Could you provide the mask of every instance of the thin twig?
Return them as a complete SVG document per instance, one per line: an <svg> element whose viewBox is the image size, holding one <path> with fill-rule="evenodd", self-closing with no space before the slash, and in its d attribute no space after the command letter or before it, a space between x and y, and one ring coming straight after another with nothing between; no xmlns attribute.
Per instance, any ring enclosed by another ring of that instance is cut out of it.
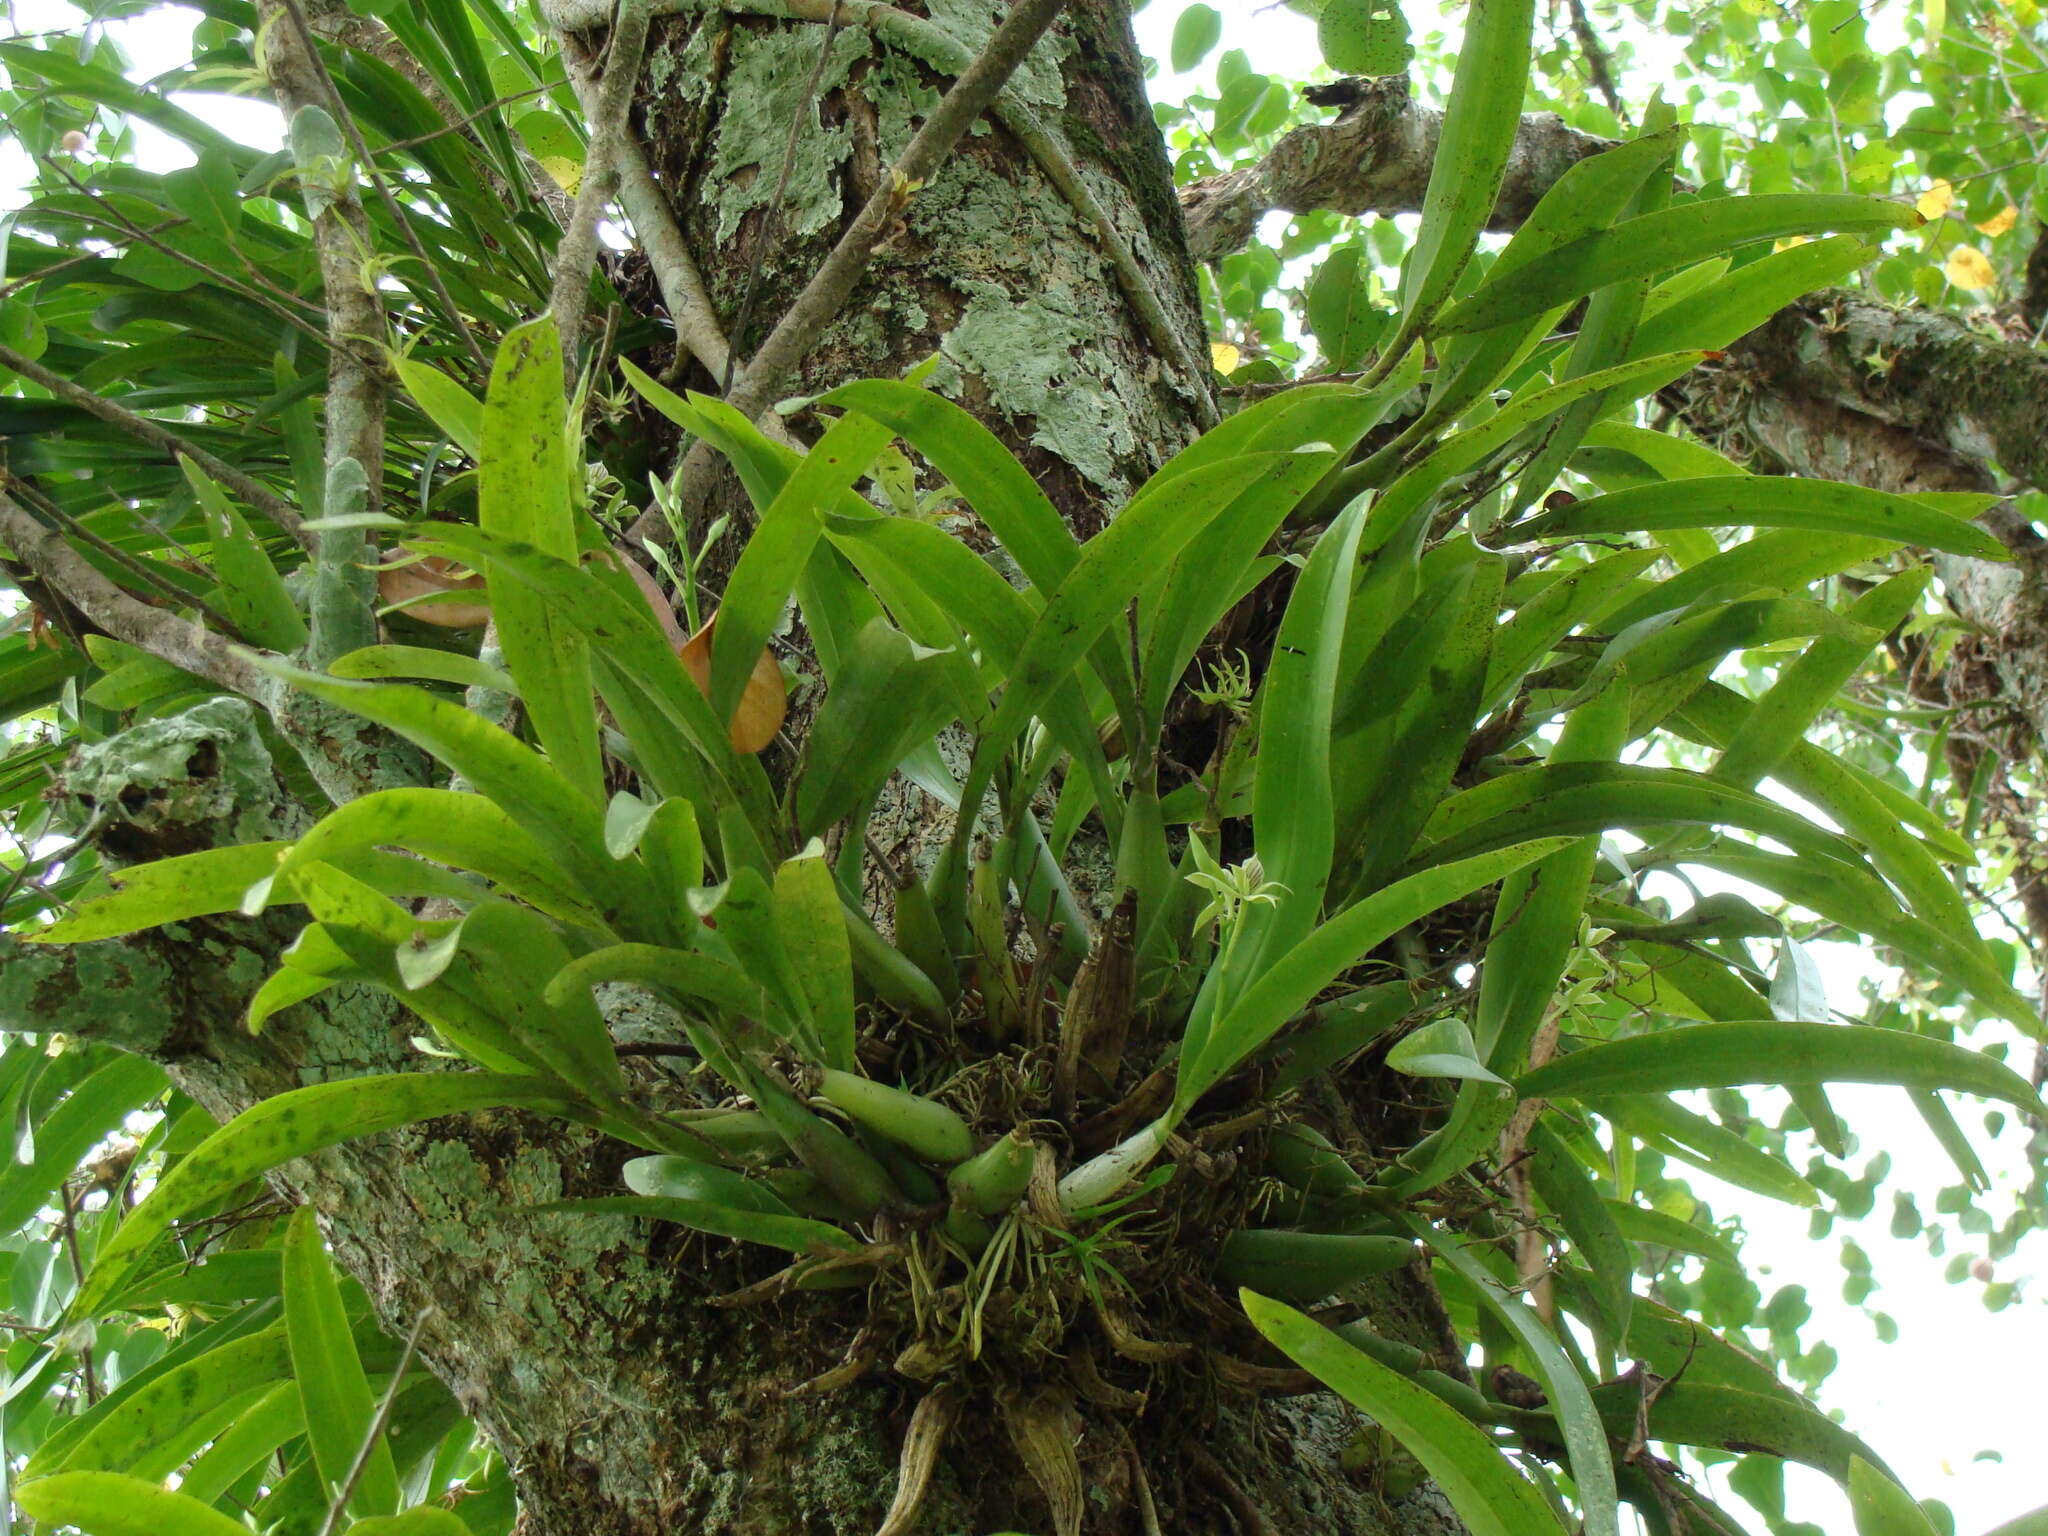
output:
<svg viewBox="0 0 2048 1536"><path fill-rule="evenodd" d="M239 280L182 251L158 241L153 237L170 229L190 226L193 221L183 216L147 230L136 224L109 198L68 169L59 155L48 154L37 157L44 168L61 177L72 189L105 211L103 218L66 209L58 216L111 225L123 232L144 239L150 246L240 292ZM255 262L231 245L251 281L280 303L297 305L316 318L322 317L321 305L269 278ZM243 296L262 301L262 294L244 292Z"/></svg>
<svg viewBox="0 0 2048 1536"><path fill-rule="evenodd" d="M77 266L108 260L109 254L105 249L94 247L35 269L0 285L0 299L4 299L50 276ZM188 225L190 220L176 216L149 227L144 233L153 235ZM51 247L38 244L28 248L46 254Z"/></svg>
<svg viewBox="0 0 2048 1536"><path fill-rule="evenodd" d="M782 215L805 123L813 115L831 52L842 27L843 10L835 0L811 74L792 114L778 177L762 221L755 257L750 266L731 334L736 344L743 345L751 322L762 273L778 244ZM720 395L731 395L737 359L736 351L729 351L720 384Z"/></svg>
<svg viewBox="0 0 2048 1536"><path fill-rule="evenodd" d="M489 364L469 324L443 283L437 265L428 255L408 217L379 170L353 117L346 107L297 0L282 0L282 5L304 49L312 71L328 101L328 108L347 136L351 149L415 260L420 264L437 300L441 303L479 370L480 377L488 374Z"/></svg>
<svg viewBox="0 0 2048 1536"><path fill-rule="evenodd" d="M375 152L381 157L413 149L453 133L459 133L475 122L507 106L545 94L552 88L547 85L538 86L498 97L476 110L450 120L443 127L409 138L388 142Z"/></svg>
<svg viewBox="0 0 2048 1536"><path fill-rule="evenodd" d="M274 298L207 263L155 237L121 215L110 203L54 161L54 157L44 156L44 164L57 171L82 197L89 198L107 211L104 216L67 209L64 216L82 224L138 240L163 255L196 272L231 293L265 310L276 318L324 345L327 338L321 329ZM307 303L296 295L288 295L295 303ZM307 305L317 313L319 307Z"/></svg>
<svg viewBox="0 0 2048 1536"><path fill-rule="evenodd" d="M175 456L187 458L308 548L312 537L304 532L300 514L281 498L237 468L178 436L156 421L137 414L56 373L7 346L0 344L0 365L49 391L54 398L84 410L105 422Z"/></svg>
<svg viewBox="0 0 2048 1536"><path fill-rule="evenodd" d="M604 209L621 184L619 146L628 138L628 120L648 34L649 17L647 0L619 0L591 124L585 165L573 214L558 249L550 308L559 329L569 377L574 378L591 277L598 256L598 225Z"/></svg>
<svg viewBox="0 0 2048 1536"><path fill-rule="evenodd" d="M730 350L699 268L660 186L655 182L640 144L628 134L621 142L615 163L620 175L619 202L632 227L660 291L681 348L713 379L725 377ZM658 504L645 509L628 531L625 542L636 549L649 539L669 544L675 536ZM772 440L801 453L804 446L779 418L770 414L757 425ZM593 114L597 86L587 73L571 74L587 114Z"/></svg>
<svg viewBox="0 0 2048 1536"><path fill-rule="evenodd" d="M1626 109L1614 79L1611 57L1594 29L1582 0L1566 0L1573 32L1584 55L1590 79L1610 110L1626 124L1628 120Z"/></svg>
<svg viewBox="0 0 2048 1536"><path fill-rule="evenodd" d="M356 1486L367 1467L387 1423L400 1387L416 1351L418 1340L431 1313L430 1309L422 1311L409 1332L396 1367L346 1475L336 1489L316 1536L332 1536Z"/></svg>
<svg viewBox="0 0 2048 1536"><path fill-rule="evenodd" d="M78 1206L84 1197L83 1190L75 1195L67 1181L62 1190L63 1210L61 1227L66 1249L73 1272L75 1285L83 1286L86 1273L76 1229ZM84 1399L88 1406L96 1402L99 1394L91 1344L84 1344L80 1350Z"/></svg>

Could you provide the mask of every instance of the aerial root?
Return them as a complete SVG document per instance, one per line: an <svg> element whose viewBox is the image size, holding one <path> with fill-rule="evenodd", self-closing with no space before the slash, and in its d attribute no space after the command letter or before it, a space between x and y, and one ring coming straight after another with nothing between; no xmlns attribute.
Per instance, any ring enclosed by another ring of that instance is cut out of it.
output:
<svg viewBox="0 0 2048 1536"><path fill-rule="evenodd" d="M1231 1387L1264 1395L1297 1396L1325 1390L1323 1384L1307 1371L1294 1368L1256 1365L1219 1350L1206 1350L1207 1358L1218 1379Z"/></svg>
<svg viewBox="0 0 2048 1536"><path fill-rule="evenodd" d="M1079 1393L1090 1402L1120 1414L1140 1414L1147 1403L1147 1394L1118 1387L1102 1377L1092 1354L1085 1348L1073 1353L1069 1363L1069 1375Z"/></svg>
<svg viewBox="0 0 2048 1536"><path fill-rule="evenodd" d="M958 1387L949 1384L933 1389L920 1400L913 1414L901 1449L898 1484L894 1499L876 1536L906 1536L913 1529L946 1438L959 1413L964 1395Z"/></svg>
<svg viewBox="0 0 2048 1536"><path fill-rule="evenodd" d="M789 1389L784 1395L790 1397L825 1394L848 1386L871 1370L880 1358L875 1325L871 1319L858 1333L839 1364Z"/></svg>
<svg viewBox="0 0 2048 1536"><path fill-rule="evenodd" d="M1120 1423L1116 1427L1124 1449L1131 1474L1133 1491L1141 1525L1141 1536L1163 1536L1149 1480L1137 1447L1126 1429Z"/></svg>
<svg viewBox="0 0 2048 1536"><path fill-rule="evenodd" d="M998 1400L1014 1449L1051 1509L1053 1536L1080 1536L1085 1500L1084 1482L1075 1448L1083 1432L1080 1417L1065 1393L1048 1387L1030 1395L1005 1394Z"/></svg>
<svg viewBox="0 0 2048 1536"><path fill-rule="evenodd" d="M1097 1318L1106 1339L1117 1354L1140 1364L1155 1365L1175 1363L1185 1358L1194 1347L1186 1343L1166 1343L1150 1339L1139 1333L1123 1309L1113 1299L1093 1296Z"/></svg>

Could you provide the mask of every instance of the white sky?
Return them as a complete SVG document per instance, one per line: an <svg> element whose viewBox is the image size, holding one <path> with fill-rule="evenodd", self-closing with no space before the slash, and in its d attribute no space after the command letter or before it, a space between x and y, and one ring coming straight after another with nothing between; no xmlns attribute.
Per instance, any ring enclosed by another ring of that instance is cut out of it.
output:
<svg viewBox="0 0 2048 1536"><path fill-rule="evenodd" d="M1688 1172L1688 1179L1721 1215L1738 1214L1749 1235L1746 1251L1766 1298L1778 1285L1803 1284L1816 1313L1802 1337L1833 1342L1841 1362L1823 1387L1822 1400L1891 1463L1918 1497L1942 1499L1956 1512L1959 1536L1974 1536L2048 1500L2035 1444L2047 1419L2033 1376L2048 1353L2048 1288L2040 1284L2048 1242L2036 1232L2000 1268L1999 1279L2032 1278L2035 1291L1998 1315L1982 1307L1976 1282L1950 1286L1942 1277L1948 1259L1929 1257L1921 1240L1892 1240L1888 1196L1863 1222L1839 1222L1828 1240L1809 1240L1806 1214ZM1847 1121L1862 1128L1863 1145L1849 1166L1855 1172L1880 1149L1893 1156L1892 1186L1911 1191L1931 1217L1935 1192L1956 1180L1953 1169L1901 1093L1846 1086L1832 1095ZM1218 0L1225 22L1222 48L1242 48L1256 69L1293 80L1307 76L1319 63L1313 21L1265 0ZM186 56L197 12L169 7L113 25L132 58L144 61L138 80ZM1899 1341L1881 1346L1867 1314L1841 1302L1840 1237L1847 1235L1869 1252L1880 1287L1869 1304L1898 1321ZM280 142L278 116L266 103L206 94L180 98L226 132L268 148ZM1998 1221L2009 1209L2020 1163L2018 1139L1986 1142L1975 1100L1955 1105L1994 1178L1994 1193L1980 1202ZM1789 1512L1832 1533L1851 1530L1846 1503L1830 1479L1791 1466ZM1857 983L1869 959L1851 946L1817 946L1835 1006L1858 1009ZM1180 0L1153 0L1135 20L1146 53L1164 61ZM78 12L60 0L17 0L13 11L22 32L74 25ZM137 122L139 160L156 170L190 162L184 146ZM0 203L15 204L31 170L18 144L0 139ZM1170 101L1213 86L1214 55L1191 76L1160 73L1154 95ZM1417 29L1434 24L1421 0L1407 0ZM1973 1460L1984 1449L2004 1452L2003 1464ZM1963 1238L1949 1252L1971 1251Z"/></svg>

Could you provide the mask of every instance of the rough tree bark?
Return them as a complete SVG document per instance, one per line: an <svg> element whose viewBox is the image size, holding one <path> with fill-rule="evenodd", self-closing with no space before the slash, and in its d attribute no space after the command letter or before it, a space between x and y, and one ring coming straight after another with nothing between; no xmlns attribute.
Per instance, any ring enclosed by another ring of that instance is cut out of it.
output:
<svg viewBox="0 0 2048 1536"><path fill-rule="evenodd" d="M769 1272L769 1261L668 1228L523 1210L561 1196L610 1192L627 1149L566 1125L511 1112L435 1122L341 1147L287 1169L280 1189L318 1208L330 1239L396 1334L419 1325L422 1354L508 1457L533 1536L671 1532L854 1536L875 1531L896 1487L899 1449L923 1389L914 1360L868 1360L860 1292L803 1293L745 1308L714 1299ZM1080 534L1094 532L1142 478L1213 417L1192 266L1123 4L1077 0L1011 84L1007 104L913 195L846 310L816 338L791 393L941 357L939 380L1017 449ZM645 163L625 166L625 196L652 268L626 291L672 312L685 355L649 361L712 388L714 344L733 328L748 270L761 269L763 302L735 344L743 359L832 243L1002 8L988 0L931 0L925 18L875 6L799 4L665 7L648 47L632 128ZM1427 1486L1392 1503L1339 1462L1357 1420L1330 1398L1253 1391L1200 1348L1173 1360L1105 1350L1093 1319L1058 1319L1034 1375L1013 1354L985 1371L937 1466L918 1530L979 1535L996 1529L1455 1533L1447 1505ZM344 987L248 1036L239 1014L289 932L269 919L204 921L159 934L56 951L0 950L0 1027L86 1031L163 1061L178 1084L220 1117L309 1081L422 1067L405 1014L382 997ZM298 831L308 818L275 777L257 702L227 697L93 748L67 774L63 791L104 818L101 843L115 864ZM1382 1286L1375 1326L1428 1348L1443 1338L1423 1279L1396 1275ZM552 7L574 70L596 68L610 5ZM325 4L314 15L329 39L389 53L391 38ZM642 1000L613 1000L619 1039L675 1034ZM777 235L767 216L789 123L805 124ZM1213 1302L1213 1343L1252 1352L1243 1324ZM877 1367L831 1390L814 1384L847 1360ZM733 486L717 484L702 519L738 506ZM644 1088L674 1096L675 1082L638 1062ZM1047 1442L1025 1456L1014 1441L1021 1423Z"/></svg>

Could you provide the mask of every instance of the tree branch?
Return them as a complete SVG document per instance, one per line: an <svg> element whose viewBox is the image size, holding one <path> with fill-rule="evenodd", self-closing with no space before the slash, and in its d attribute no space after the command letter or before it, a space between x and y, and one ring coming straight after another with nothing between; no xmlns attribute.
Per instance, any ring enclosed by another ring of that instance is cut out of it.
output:
<svg viewBox="0 0 2048 1536"><path fill-rule="evenodd" d="M1179 193L1188 228L1189 251L1198 262L1212 261L1241 248L1250 240L1260 217L1271 210L1390 214L1420 210L1441 135L1443 112L1415 102L1406 79L1361 82L1356 100L1334 121L1290 131L1257 165L1192 182ZM1505 231L1519 226L1543 194L1574 163L1611 146L1613 142L1569 128L1555 113L1538 113L1522 118L1489 228Z"/></svg>
<svg viewBox="0 0 2048 1536"><path fill-rule="evenodd" d="M58 533L46 528L13 499L0 494L0 537L40 578L62 594L107 634L220 686L262 702L271 692L269 681L232 642L170 612L152 607L129 595L72 549Z"/></svg>
<svg viewBox="0 0 2048 1536"><path fill-rule="evenodd" d="M621 146L629 140L629 118L649 28L648 0L622 0L609 38L606 62L594 105L585 99L591 129L583 174L575 207L558 251L550 307L560 332L564 357L573 378L592 274L598 255L598 225L604 209L621 185Z"/></svg>
<svg viewBox="0 0 2048 1536"><path fill-rule="evenodd" d="M375 248L352 170L318 200L307 194L326 303L329 351L324 443L325 514L376 510L382 481L386 411L385 368L381 352L387 326L381 298L366 277L362 259ZM376 638L374 578L368 573L368 542L361 527L323 531L316 543L308 608L312 635L306 658L316 667ZM294 125L307 113L342 108L294 0L259 0L267 44L263 60L277 103Z"/></svg>
<svg viewBox="0 0 2048 1536"><path fill-rule="evenodd" d="M381 174L352 114L348 111L315 42L315 38L298 0L284 0L284 8L301 44L308 67L371 184L478 369L480 377L488 375L489 365L467 320L444 285L437 263L429 257L409 218Z"/></svg>
<svg viewBox="0 0 2048 1536"><path fill-rule="evenodd" d="M1827 290L1791 304L1732 348L1726 367L1743 372L1745 394L1818 399L1909 433L1934 449L1974 463L1993 459L2008 475L2048 490L2048 353L1985 335L1953 315L1926 309L1896 309L1849 290Z"/></svg>

